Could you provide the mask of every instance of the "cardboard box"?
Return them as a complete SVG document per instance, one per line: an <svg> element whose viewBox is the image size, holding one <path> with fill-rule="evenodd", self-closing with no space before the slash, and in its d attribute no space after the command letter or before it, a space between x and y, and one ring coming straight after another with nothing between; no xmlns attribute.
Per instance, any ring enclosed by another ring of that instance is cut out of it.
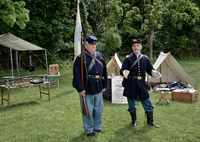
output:
<svg viewBox="0 0 200 142"><path fill-rule="evenodd" d="M49 70L51 75L57 75L59 71L59 65L57 64L51 64L53 65L49 65Z"/></svg>
<svg viewBox="0 0 200 142"><path fill-rule="evenodd" d="M197 101L197 91L196 90L188 92L185 92L182 90L177 89L177 90L172 91L171 96L172 94L171 99L174 100L188 102L192 102Z"/></svg>

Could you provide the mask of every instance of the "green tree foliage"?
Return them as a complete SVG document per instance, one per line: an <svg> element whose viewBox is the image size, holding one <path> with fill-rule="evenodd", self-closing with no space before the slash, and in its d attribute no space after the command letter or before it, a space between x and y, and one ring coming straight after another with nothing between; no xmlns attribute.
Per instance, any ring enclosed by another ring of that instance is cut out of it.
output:
<svg viewBox="0 0 200 142"><path fill-rule="evenodd" d="M189 0L182 0L178 1L168 0L165 1L161 0L143 0L141 5L141 1L137 3L137 5L132 7L132 9L126 13L126 18L123 22L127 25L129 25L135 21L142 21L141 28L146 34L147 36L147 45L150 59L153 59L153 47L154 33L156 32L160 32L160 30L163 26L166 20L167 19L173 20L173 21L176 25L181 26L178 28L183 28L183 25L187 25L191 26L195 24L199 19L200 14L199 13L199 9L194 3ZM185 35L180 38L185 39ZM183 40L180 41L183 42Z"/></svg>
<svg viewBox="0 0 200 142"><path fill-rule="evenodd" d="M74 9L76 7L76 3L62 0L56 0L58 1L50 0L40 0L34 1L24 0L25 3L26 1L26 8L29 9L30 22L28 22L26 28L22 30L15 26L12 28L10 28L5 25L2 27L1 34L5 33L10 32L16 35L41 47L45 48L53 53L65 51L63 52L73 52L73 46L74 24L74 18L75 14Z"/></svg>
<svg viewBox="0 0 200 142"><path fill-rule="evenodd" d="M30 11L30 23L27 27L23 32L23 34L26 33L23 37L28 39L34 43L42 47L47 49L53 53L64 51L67 52L73 52L73 45L74 23L74 12L70 11L75 7L74 3L71 3L66 0L67 1L61 0L42 0L32 1L26 0L27 6L27 7Z"/></svg>
<svg viewBox="0 0 200 142"><path fill-rule="evenodd" d="M98 50L105 53L122 52L131 52L130 46L132 38L138 38L142 39L143 45L143 50L148 50L150 59L153 57L152 53L153 49L156 50L192 48L198 48L200 44L199 40L200 38L200 22L199 18L200 14L199 9L200 5L200 1L184 0L80 0L80 11L84 38L90 35L94 35L98 37ZM21 1L15 0L0 0L0 34L8 33L9 32L32 43L47 49L53 54L60 53L73 52L74 31L77 7L77 0L25 0ZM7 55L8 49L0 48L2 55Z"/></svg>
<svg viewBox="0 0 200 142"><path fill-rule="evenodd" d="M181 2L175 4L171 2L171 3L168 4L168 7L172 9L169 12L171 13L167 15L166 21L164 23L162 28L155 34L156 40L159 44L157 48L161 49L175 49L192 48L196 46L197 48L198 44L198 42L199 36L198 38L199 31L198 33L199 17L200 15L198 6L193 3L191 3L188 1L179 1Z"/></svg>
<svg viewBox="0 0 200 142"><path fill-rule="evenodd" d="M26 26L26 22L30 21L29 20L29 10L25 8L25 2L23 1L14 1L16 2L9 0L1 0L0 3L0 19L2 19L7 25L13 27L15 23L16 24L22 29L24 29Z"/></svg>
<svg viewBox="0 0 200 142"><path fill-rule="evenodd" d="M120 6L121 2L120 1L112 0L83 0L81 4L81 16L83 31L85 37L90 36L88 35L93 35L97 36L99 40L98 43L98 50L104 51L108 51L113 52L119 50L121 45L121 39L120 32L118 29L118 25L121 21L121 17L123 12L121 7Z"/></svg>

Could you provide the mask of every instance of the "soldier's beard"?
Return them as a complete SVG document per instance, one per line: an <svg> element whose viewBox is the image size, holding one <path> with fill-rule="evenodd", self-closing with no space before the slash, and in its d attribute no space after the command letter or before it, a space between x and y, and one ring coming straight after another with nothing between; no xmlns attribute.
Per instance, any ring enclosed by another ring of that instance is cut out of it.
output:
<svg viewBox="0 0 200 142"><path fill-rule="evenodd" d="M141 53L139 52L141 51L137 50L133 52L137 55Z"/></svg>

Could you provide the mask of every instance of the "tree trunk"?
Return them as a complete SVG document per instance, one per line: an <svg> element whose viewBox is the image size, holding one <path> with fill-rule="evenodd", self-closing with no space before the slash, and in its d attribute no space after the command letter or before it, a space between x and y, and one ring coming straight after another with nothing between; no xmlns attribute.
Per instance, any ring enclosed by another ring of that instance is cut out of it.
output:
<svg viewBox="0 0 200 142"><path fill-rule="evenodd" d="M149 60L153 60L153 42L154 32L154 28L153 23L150 23L150 28L148 34L148 44L147 42L148 50L148 57L151 59Z"/></svg>

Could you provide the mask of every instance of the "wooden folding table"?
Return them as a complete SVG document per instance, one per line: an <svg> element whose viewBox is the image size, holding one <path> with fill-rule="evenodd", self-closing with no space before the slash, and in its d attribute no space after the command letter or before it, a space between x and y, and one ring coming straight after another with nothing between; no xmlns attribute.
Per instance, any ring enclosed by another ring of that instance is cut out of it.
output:
<svg viewBox="0 0 200 142"><path fill-rule="evenodd" d="M158 88L156 89L157 91L161 96L158 100L157 103L158 103L164 98L167 102L169 105L169 100L165 97L168 93L170 90L169 88ZM164 93L161 92L164 91Z"/></svg>

